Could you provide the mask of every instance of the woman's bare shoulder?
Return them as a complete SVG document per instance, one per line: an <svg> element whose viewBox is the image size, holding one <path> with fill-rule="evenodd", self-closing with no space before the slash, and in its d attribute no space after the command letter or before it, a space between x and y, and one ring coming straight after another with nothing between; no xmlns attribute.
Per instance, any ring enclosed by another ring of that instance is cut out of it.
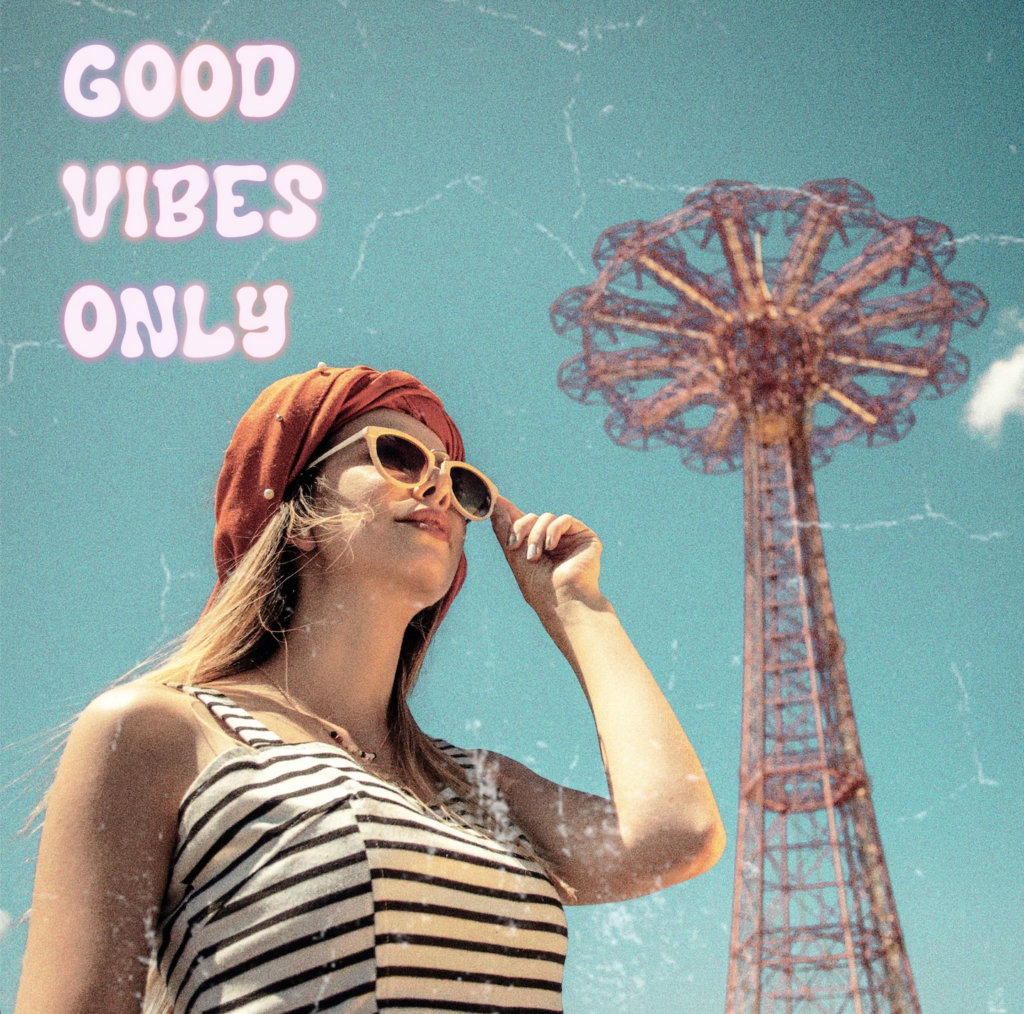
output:
<svg viewBox="0 0 1024 1014"><path fill-rule="evenodd" d="M148 932L161 905L172 862L181 798L195 776L197 725L188 708L188 695L151 683L137 682L116 687L98 696L81 713L70 734L48 797L37 864L31 920L17 1011L137 1011L145 980L145 961L139 962L149 949Z"/></svg>
<svg viewBox="0 0 1024 1014"><path fill-rule="evenodd" d="M76 773L90 781L96 779L118 783L135 783L137 791L144 793L149 786L163 794L185 789L197 772L196 748L199 726L193 713L190 697L171 687L144 681L135 681L111 689L99 695L80 714L71 732L61 764L64 775Z"/></svg>
<svg viewBox="0 0 1024 1014"><path fill-rule="evenodd" d="M79 716L75 728L86 728L100 732L123 732L128 729L143 737L161 740L168 736L187 740L190 734L194 740L195 730L191 696L174 687L142 680L137 680L110 688L92 700Z"/></svg>

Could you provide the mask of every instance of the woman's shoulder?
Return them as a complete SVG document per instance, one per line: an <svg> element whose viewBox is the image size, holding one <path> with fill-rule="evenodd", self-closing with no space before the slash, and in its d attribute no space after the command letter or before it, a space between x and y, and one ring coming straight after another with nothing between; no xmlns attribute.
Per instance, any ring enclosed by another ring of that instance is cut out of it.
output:
<svg viewBox="0 0 1024 1014"><path fill-rule="evenodd" d="M140 679L113 687L94 698L80 714L74 727L99 732L118 732L118 742L125 733L143 741L164 742L168 739L184 741L195 737L195 722L192 716L191 697L175 687Z"/></svg>
<svg viewBox="0 0 1024 1014"><path fill-rule="evenodd" d="M196 774L198 725L192 712L190 697L174 688L138 679L108 690L96 697L80 714L71 731L61 764L65 774L78 775L86 780L133 787L135 792L144 793L149 786L163 793L173 793L180 782L182 792Z"/></svg>

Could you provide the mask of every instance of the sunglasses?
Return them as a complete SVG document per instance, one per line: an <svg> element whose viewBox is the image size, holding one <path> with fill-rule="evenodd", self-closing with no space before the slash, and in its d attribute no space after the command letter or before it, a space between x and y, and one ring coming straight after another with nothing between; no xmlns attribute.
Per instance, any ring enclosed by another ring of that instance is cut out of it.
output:
<svg viewBox="0 0 1024 1014"><path fill-rule="evenodd" d="M495 485L480 471L464 462L449 460L444 452L432 451L419 441L407 434L397 430L374 426L367 426L320 456L306 467L311 469L336 453L360 440L365 440L372 462L381 476L396 485L406 488L414 488L424 483L436 467L450 477L456 509L468 520L485 520L490 517L498 491Z"/></svg>

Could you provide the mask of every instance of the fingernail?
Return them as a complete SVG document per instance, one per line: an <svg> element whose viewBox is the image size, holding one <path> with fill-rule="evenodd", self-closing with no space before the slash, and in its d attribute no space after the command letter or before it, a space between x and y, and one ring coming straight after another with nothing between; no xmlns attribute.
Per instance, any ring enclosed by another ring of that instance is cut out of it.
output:
<svg viewBox="0 0 1024 1014"><path fill-rule="evenodd" d="M510 546L514 545L517 539L516 533L514 530L510 532L507 542L507 545Z"/></svg>
<svg viewBox="0 0 1024 1014"><path fill-rule="evenodd" d="M539 553L538 547L534 544L529 544L527 552L527 560L532 561Z"/></svg>

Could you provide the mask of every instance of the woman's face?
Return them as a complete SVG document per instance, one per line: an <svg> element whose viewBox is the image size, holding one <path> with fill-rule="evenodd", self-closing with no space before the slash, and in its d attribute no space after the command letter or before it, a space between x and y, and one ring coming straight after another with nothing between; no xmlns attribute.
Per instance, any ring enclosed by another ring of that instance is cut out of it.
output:
<svg viewBox="0 0 1024 1014"><path fill-rule="evenodd" d="M408 490L385 479L374 466L365 440L358 440L325 461L323 476L345 509L368 510L366 519L350 530L337 532L320 541L327 572L339 574L350 588L354 579L364 579L368 587L380 586L388 597L407 600L417 611L439 600L451 586L463 549L466 521L455 508L449 477L435 468L421 485ZM330 443L338 444L368 425L387 427L410 435L432 450L445 454L444 442L428 426L403 413L385 408L368 412L347 424Z"/></svg>

